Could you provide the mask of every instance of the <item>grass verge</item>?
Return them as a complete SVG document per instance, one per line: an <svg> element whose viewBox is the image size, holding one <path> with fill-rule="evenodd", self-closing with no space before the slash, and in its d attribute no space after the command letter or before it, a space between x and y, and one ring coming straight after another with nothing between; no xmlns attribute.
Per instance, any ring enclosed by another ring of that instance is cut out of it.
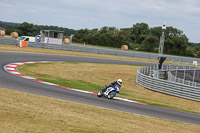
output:
<svg viewBox="0 0 200 133"><path fill-rule="evenodd" d="M34 132L41 133L109 133L131 133L135 132L140 133L147 132L152 133L167 133L171 132L182 133L198 133L200 130L200 126L196 125L188 124L148 117L116 111L101 108L77 103L64 101L47 97L34 95L26 93L0 88L0 133L30 133Z"/></svg>
<svg viewBox="0 0 200 133"><path fill-rule="evenodd" d="M185 111L200 114L200 106L199 102L192 101L156 92L146 89L140 86L135 82L136 76L136 71L143 66L121 65L108 64L82 63L78 63L54 62L56 63L28 64L17 67L18 71L19 71L23 74L31 76L39 79L45 81L73 88L84 90L95 92L98 92L100 88L106 84L108 84L118 78L122 78L123 82L119 97L146 103L150 105L183 111ZM40 71L41 77L37 76Z"/></svg>
<svg viewBox="0 0 200 133"><path fill-rule="evenodd" d="M83 90L95 92L102 86L94 84L84 81L80 80L69 80L57 77L51 78L51 75L45 75L48 76L48 79L44 78L39 78L37 79L52 83L57 84L59 85L68 87L73 88L77 88L81 90Z"/></svg>

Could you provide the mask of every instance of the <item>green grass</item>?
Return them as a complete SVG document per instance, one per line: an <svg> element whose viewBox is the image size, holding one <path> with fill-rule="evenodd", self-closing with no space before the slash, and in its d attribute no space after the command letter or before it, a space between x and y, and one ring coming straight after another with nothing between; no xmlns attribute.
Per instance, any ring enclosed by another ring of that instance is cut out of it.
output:
<svg viewBox="0 0 200 133"><path fill-rule="evenodd" d="M96 92L102 87L99 85L93 84L85 81L77 80L70 80L57 77L52 77L49 75L43 75L41 76L45 78L38 78L40 80L41 80L52 83L57 84L59 85L68 87L73 88L77 88L81 90ZM47 78L48 76L48 79L45 79Z"/></svg>

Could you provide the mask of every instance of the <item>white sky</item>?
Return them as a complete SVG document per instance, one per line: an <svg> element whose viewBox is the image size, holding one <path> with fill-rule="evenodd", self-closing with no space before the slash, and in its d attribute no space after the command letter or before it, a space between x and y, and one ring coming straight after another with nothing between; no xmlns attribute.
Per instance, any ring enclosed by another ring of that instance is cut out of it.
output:
<svg viewBox="0 0 200 133"><path fill-rule="evenodd" d="M15 22L19 23L26 22L35 24L40 25L50 25L63 27L75 29L75 30L89 28L87 29L100 28L104 26L113 26L119 28L130 28L134 24L143 22L148 24L151 27L162 26L165 20L167 22L167 26L172 26L179 29L183 31L189 39L190 42L200 43L200 0L134 0L53 0L55 1L49 0L0 0L0 21Z"/></svg>

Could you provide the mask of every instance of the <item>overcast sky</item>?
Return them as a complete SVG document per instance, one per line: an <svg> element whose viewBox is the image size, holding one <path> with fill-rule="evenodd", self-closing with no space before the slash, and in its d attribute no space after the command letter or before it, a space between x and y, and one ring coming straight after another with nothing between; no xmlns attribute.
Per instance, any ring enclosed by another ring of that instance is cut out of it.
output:
<svg viewBox="0 0 200 133"><path fill-rule="evenodd" d="M0 21L15 22L19 23L26 22L35 24L40 25L51 25L75 29L75 30L89 28L87 29L100 28L104 26L113 26L119 28L130 28L134 24L143 22L148 24L151 27L162 26L165 20L167 25L168 26L172 26L179 29L183 31L189 39L190 42L200 43L200 0L134 0L56 0L52 1L48 0L0 0Z"/></svg>

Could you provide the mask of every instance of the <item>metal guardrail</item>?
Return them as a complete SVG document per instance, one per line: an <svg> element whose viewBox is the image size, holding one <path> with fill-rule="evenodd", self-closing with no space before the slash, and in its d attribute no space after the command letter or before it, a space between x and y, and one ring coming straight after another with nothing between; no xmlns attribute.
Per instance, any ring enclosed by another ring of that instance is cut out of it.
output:
<svg viewBox="0 0 200 133"><path fill-rule="evenodd" d="M0 44L13 45L15 45L17 42L17 40L12 38L8 38L0 37Z"/></svg>
<svg viewBox="0 0 200 133"><path fill-rule="evenodd" d="M157 58L161 55L157 54L149 53L133 51L128 51L116 50L112 49L100 48L84 46L73 45L65 44L61 44L63 45L56 44L36 43L29 42L28 47L41 48L49 49L62 50L72 51L81 52L91 53L102 54L118 56L122 56L138 58L150 59L157 60ZM193 63L193 61L197 61L200 62L200 59L196 58L184 57L179 56L163 55L163 56L167 57L167 61L181 62ZM0 44L15 45L15 44L17 41L16 39L0 37Z"/></svg>
<svg viewBox="0 0 200 133"><path fill-rule="evenodd" d="M155 78L152 77L147 74L149 74L151 70L155 70L157 68L150 66L152 67L148 67L142 68L137 71L136 82L140 85L148 89L163 93L179 97L196 101L200 101L200 89L199 87L191 86L189 85L176 82L173 82L166 80Z"/></svg>

